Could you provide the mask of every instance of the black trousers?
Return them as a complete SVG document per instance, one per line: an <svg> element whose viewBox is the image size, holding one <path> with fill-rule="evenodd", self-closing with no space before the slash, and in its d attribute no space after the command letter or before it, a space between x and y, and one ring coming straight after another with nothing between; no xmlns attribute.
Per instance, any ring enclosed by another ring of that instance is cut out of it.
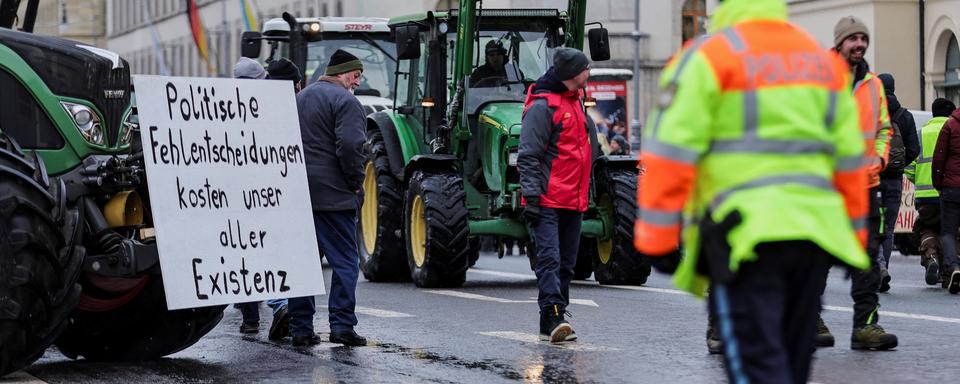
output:
<svg viewBox="0 0 960 384"><path fill-rule="evenodd" d="M853 328L857 329L869 324L876 324L879 319L878 311L880 306L877 290L880 284L880 269L877 262L879 254L879 246L883 239L881 232L880 193L879 187L870 189L868 224L868 242L866 250L871 266L866 270L854 270L851 274L851 296L854 302Z"/></svg>
<svg viewBox="0 0 960 384"><path fill-rule="evenodd" d="M731 383L806 383L809 374L816 330L816 320L821 304L818 289L832 263L832 257L812 242L804 241L787 241L761 244L756 249L758 260L741 265L731 281L721 284L716 282L711 286L710 307L719 334L724 343L724 356L727 372Z"/></svg>

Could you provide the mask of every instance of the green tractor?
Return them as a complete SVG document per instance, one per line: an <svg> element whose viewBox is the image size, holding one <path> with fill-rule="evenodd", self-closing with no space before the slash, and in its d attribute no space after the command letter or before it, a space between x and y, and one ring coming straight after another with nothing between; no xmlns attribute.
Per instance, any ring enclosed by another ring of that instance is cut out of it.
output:
<svg viewBox="0 0 960 384"><path fill-rule="evenodd" d="M20 31L13 30L21 0L1 0L0 5L0 376L22 368L39 358L52 343L67 357L94 360L138 360L159 358L190 346L220 322L224 306L167 311L152 225L143 160L127 62L110 51L67 40L30 34L39 0L29 0Z"/></svg>
<svg viewBox="0 0 960 384"><path fill-rule="evenodd" d="M554 9L477 9L475 1L461 1L459 9L446 12L430 12L394 18L389 23L396 45L398 61L394 108L368 115L368 138L369 160L366 166L365 197L360 214L361 270L369 281L413 280L420 287L459 286L465 282L466 272L479 257L479 235L528 239L528 232L522 220L517 159L523 105L529 86L551 66L554 49L563 46L583 49L586 0L570 0L566 12ZM576 277L587 278L592 272L601 284L644 284L650 272L649 262L634 251L633 236L638 168L637 159L627 156L603 156L597 147L590 187L591 204L584 217ZM484 79L476 69L484 64L477 53L492 45L504 51L503 77ZM607 32L602 26L588 33L593 60L609 59ZM531 266L535 265L535 251L530 250Z"/></svg>

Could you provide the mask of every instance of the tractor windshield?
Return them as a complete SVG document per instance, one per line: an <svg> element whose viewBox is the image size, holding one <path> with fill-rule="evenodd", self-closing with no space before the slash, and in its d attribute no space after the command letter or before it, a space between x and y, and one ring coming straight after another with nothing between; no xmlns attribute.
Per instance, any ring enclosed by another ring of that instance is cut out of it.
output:
<svg viewBox="0 0 960 384"><path fill-rule="evenodd" d="M306 84L311 84L320 78L334 52L339 49L349 52L361 60L364 68L360 86L356 89L355 94L388 98L393 98L392 94L396 61L395 45L386 41L387 34L365 34L346 39L340 38L327 38L307 43L305 75L308 80ZM288 57L288 44L282 41L272 58ZM331 33L331 37L339 34Z"/></svg>

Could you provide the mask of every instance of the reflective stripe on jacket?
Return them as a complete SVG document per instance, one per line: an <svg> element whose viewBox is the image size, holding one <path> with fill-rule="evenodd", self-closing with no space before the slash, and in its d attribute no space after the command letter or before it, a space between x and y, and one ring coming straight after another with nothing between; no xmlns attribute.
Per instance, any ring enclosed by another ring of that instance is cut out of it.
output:
<svg viewBox="0 0 960 384"><path fill-rule="evenodd" d="M719 6L710 26L717 31L692 42L664 69L657 109L652 112L646 126L641 157L645 171L639 181L635 245L639 251L656 257L677 249L683 222L684 258L673 280L681 288L695 294L703 294L709 280L696 272L699 243L697 222L708 210L717 223L734 210L739 211L744 221L729 233L731 271L736 272L740 262L756 259L755 246L766 241L809 240L847 264L863 269L870 264L854 231L866 239L865 220L868 208L864 137L857 122L857 111L851 90L848 66L835 55L820 47L806 32L786 21L786 6L779 0L728 0Z"/></svg>
<svg viewBox="0 0 960 384"><path fill-rule="evenodd" d="M881 81L873 72L867 72L866 76L854 85L854 95L858 105L860 126L868 152L868 156L880 158L885 168L889 158L890 143L892 132L884 89ZM880 184L879 175L871 175L876 177L869 182L869 188ZM868 151L871 147L874 151Z"/></svg>
<svg viewBox="0 0 960 384"><path fill-rule="evenodd" d="M932 185L932 164L935 147L937 140L942 128L949 117L934 117L926 122L921 129L921 155L904 171L908 179L914 183L916 188L915 193L915 199L939 198L939 193Z"/></svg>

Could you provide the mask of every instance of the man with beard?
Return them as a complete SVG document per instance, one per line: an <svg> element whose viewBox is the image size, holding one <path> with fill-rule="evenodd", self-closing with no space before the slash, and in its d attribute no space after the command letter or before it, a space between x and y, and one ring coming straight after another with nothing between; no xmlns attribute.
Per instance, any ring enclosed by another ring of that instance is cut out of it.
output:
<svg viewBox="0 0 960 384"><path fill-rule="evenodd" d="M834 49L848 64L853 77L851 85L859 108L859 122L866 144L865 158L869 169L869 212L866 218L860 218L856 230L862 230L865 223L868 236L866 251L871 263L867 270L852 270L851 295L854 301L853 331L851 338L851 348L859 350L885 350L895 348L899 342L896 336L885 332L878 324L879 300L877 290L880 284L880 269L878 264L879 244L882 240L880 207L880 174L887 164L892 133L882 81L869 68L864 56L869 44L869 32L865 24L856 17L850 16L841 19L834 28ZM834 339L822 319L818 318L817 346L827 347L834 345ZM827 286L825 279L821 290Z"/></svg>

